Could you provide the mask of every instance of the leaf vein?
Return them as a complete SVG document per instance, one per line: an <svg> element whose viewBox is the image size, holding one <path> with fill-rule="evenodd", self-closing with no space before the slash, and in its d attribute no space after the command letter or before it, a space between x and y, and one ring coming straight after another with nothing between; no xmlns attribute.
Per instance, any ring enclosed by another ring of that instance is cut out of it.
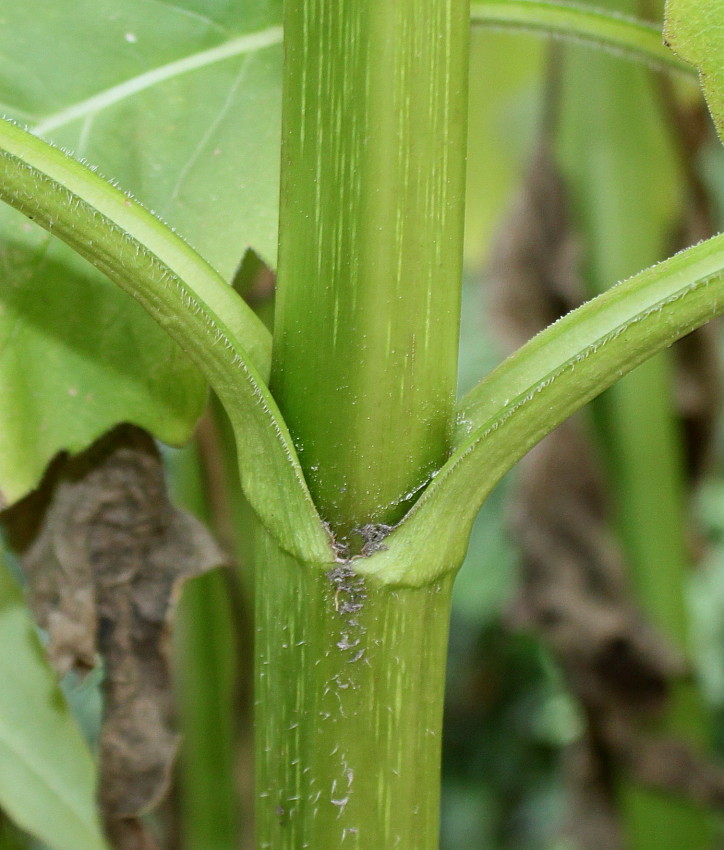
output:
<svg viewBox="0 0 724 850"><path fill-rule="evenodd" d="M191 54L183 58L158 67L116 85L86 99L70 105L51 115L47 116L32 128L32 132L39 136L45 135L76 120L95 114L117 103L167 80L222 61L281 43L282 37L282 27L276 26L255 33L243 35L210 49Z"/></svg>
<svg viewBox="0 0 724 850"><path fill-rule="evenodd" d="M251 56L247 56L242 64L235 80L230 88L223 104L217 115L202 135L183 167L180 171L172 192L169 199L169 203L174 203L178 197L182 185L203 150L233 105L236 92L246 76Z"/></svg>

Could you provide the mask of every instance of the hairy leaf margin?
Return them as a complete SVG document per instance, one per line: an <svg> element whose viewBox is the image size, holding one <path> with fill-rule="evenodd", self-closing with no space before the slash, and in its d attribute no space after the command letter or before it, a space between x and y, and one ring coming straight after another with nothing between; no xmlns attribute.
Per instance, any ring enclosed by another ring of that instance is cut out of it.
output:
<svg viewBox="0 0 724 850"><path fill-rule="evenodd" d="M329 559L328 539L310 496L289 432L265 382L270 364L270 336L256 316L208 264L174 232L134 200L76 160L6 120L0 121L0 199L16 208L77 251L133 297L176 340L197 365L221 399L235 428L242 482L250 502L280 546L302 561L324 561Z"/></svg>
<svg viewBox="0 0 724 850"><path fill-rule="evenodd" d="M724 311L724 234L720 234L628 279L559 320L514 353L459 402L456 437L452 456L433 478L413 508L385 540L387 550L355 563L355 569L386 583L418 586L429 583L462 564L471 524L488 493L525 453L569 416L652 355Z"/></svg>

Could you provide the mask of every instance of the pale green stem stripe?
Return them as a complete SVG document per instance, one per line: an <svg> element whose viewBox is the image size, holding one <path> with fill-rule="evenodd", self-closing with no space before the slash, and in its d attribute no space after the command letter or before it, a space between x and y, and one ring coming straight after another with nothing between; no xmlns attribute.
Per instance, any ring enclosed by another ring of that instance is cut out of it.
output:
<svg viewBox="0 0 724 850"><path fill-rule="evenodd" d="M697 73L694 67L678 58L663 42L661 29L654 25L637 19L591 7L580 6L576 4L543 0L474 0L471 9L471 18L473 25L493 26L518 29L591 43L621 53L630 58L693 76Z"/></svg>
<svg viewBox="0 0 724 850"><path fill-rule="evenodd" d="M278 44L282 42L282 26L275 26L255 33L243 35L211 49L193 54L151 70L101 92L87 99L71 105L45 118L33 127L32 131L37 135L44 135L75 120L81 119L94 114L155 85L189 72L235 57Z"/></svg>

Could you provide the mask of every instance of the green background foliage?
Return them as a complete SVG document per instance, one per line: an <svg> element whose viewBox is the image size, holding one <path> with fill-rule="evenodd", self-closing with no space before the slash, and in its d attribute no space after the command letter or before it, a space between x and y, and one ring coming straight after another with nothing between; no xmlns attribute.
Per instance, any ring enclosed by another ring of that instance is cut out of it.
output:
<svg viewBox="0 0 724 850"><path fill-rule="evenodd" d="M104 850L106 845L101 832L95 805L95 765L56 680L44 657L42 647L18 586L4 564L0 561L0 643L3 647L2 684L0 691L0 806L13 820L56 850Z"/></svg>

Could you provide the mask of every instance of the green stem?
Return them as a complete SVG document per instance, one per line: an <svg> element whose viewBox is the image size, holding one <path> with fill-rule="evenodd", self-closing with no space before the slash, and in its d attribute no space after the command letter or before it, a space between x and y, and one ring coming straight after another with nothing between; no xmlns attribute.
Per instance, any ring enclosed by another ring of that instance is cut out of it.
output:
<svg viewBox="0 0 724 850"><path fill-rule="evenodd" d="M178 650L178 688L183 739L181 754L181 799L180 814L183 847L192 850L203 847L207 850L234 850L238 845L240 832L237 811L235 748L235 709L234 630L228 597L228 586L223 575L217 570L192 581L185 590L178 614L177 646Z"/></svg>
<svg viewBox="0 0 724 850"><path fill-rule="evenodd" d="M341 538L369 522L392 523L399 520L448 453L455 393L461 277L466 119L467 48L469 25L468 0L357 0L291 0L285 4L285 67L279 277L271 388L293 435L315 504Z"/></svg>
<svg viewBox="0 0 724 850"><path fill-rule="evenodd" d="M278 550L266 534L260 530L257 576L257 702L264 707L257 720L257 846L262 850L329 850L340 847L356 850L403 848L437 850L441 725L451 577L421 588L395 588L358 577L347 564L328 565L327 571L302 565Z"/></svg>
<svg viewBox="0 0 724 850"><path fill-rule="evenodd" d="M271 388L293 436L314 501L342 544L358 551L373 544L370 526L399 520L449 452L454 411L461 276L468 20L468 0L357 0L289 0L285 5L285 70L279 272ZM257 727L258 847L279 850L411 847L436 850L438 839L440 737L451 576L410 589L359 577L353 570L367 558L304 565L280 551L261 528L257 561Z"/></svg>
<svg viewBox="0 0 724 850"><path fill-rule="evenodd" d="M590 43L622 54L633 59L671 71L675 71L689 75L696 75L696 68L677 57L664 45L660 28L654 25L632 17L596 8L564 2L552 2L548 0L473 0L471 8L472 25L495 26L521 29L527 31Z"/></svg>
<svg viewBox="0 0 724 850"><path fill-rule="evenodd" d="M631 564L636 595L656 626L664 630L675 643L684 649L689 642L685 587L689 563L681 436L675 420L673 393L674 380L671 357L659 356L650 360L609 390L599 401L602 425L615 497L617 524Z"/></svg>

